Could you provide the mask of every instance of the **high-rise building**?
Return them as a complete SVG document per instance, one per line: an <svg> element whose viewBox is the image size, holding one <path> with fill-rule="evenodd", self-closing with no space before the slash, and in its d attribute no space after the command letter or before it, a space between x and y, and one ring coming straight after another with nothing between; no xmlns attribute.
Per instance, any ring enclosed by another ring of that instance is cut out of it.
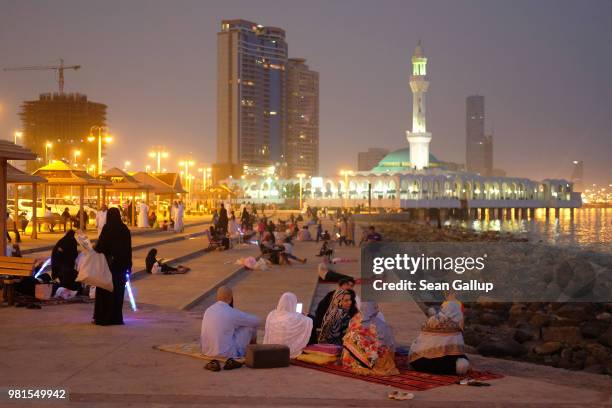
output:
<svg viewBox="0 0 612 408"><path fill-rule="evenodd" d="M572 168L571 181L573 184L573 191L580 191L580 192L584 191L584 162L581 160L576 160L572 162Z"/></svg>
<svg viewBox="0 0 612 408"><path fill-rule="evenodd" d="M97 163L97 143L92 143L87 140L92 126L106 126L106 105L89 101L86 95L75 93L47 93L40 95L38 100L26 101L21 105L21 110L19 114L22 123L23 139L24 146L37 154L40 160L26 162L26 170L30 172L35 170L45 164L44 162L52 159L65 161L82 169Z"/></svg>
<svg viewBox="0 0 612 408"><path fill-rule="evenodd" d="M319 80L318 73L309 69L305 59L299 58L290 58L288 62L286 72L286 89L287 107L286 111L287 119L285 150L288 175L292 177L301 173L311 176L318 175L319 165Z"/></svg>
<svg viewBox="0 0 612 408"><path fill-rule="evenodd" d="M368 171L373 169L389 152L389 150L381 148L370 148L365 152L358 152L358 163L357 165L358 171Z"/></svg>
<svg viewBox="0 0 612 408"><path fill-rule="evenodd" d="M485 135L484 131L485 113L484 96L477 95L473 95L466 98L466 167L468 171L485 175Z"/></svg>
<svg viewBox="0 0 612 408"><path fill-rule="evenodd" d="M244 166L265 167L284 161L285 104L285 89L287 54L287 46L284 29L267 27L248 21L240 19L236 20L222 20L221 31L217 33L218 52L217 57L218 70L217 107L217 158L215 177L221 179L230 175L237 176L241 174Z"/></svg>
<svg viewBox="0 0 612 408"><path fill-rule="evenodd" d="M485 176L492 176L493 172L493 135L486 135L483 141L483 170L482 174Z"/></svg>

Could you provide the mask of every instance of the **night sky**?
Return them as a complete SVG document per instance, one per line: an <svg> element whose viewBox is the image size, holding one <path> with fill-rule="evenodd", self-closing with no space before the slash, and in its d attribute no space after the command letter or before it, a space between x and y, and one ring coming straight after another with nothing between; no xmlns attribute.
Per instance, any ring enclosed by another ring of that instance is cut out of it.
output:
<svg viewBox="0 0 612 408"><path fill-rule="evenodd" d="M0 0L0 67L53 63L63 56L67 64L82 64L81 71L66 71L66 91L85 93L91 100L108 104L108 123L116 139L109 151L110 164L121 165L127 159L140 168L153 162L146 157L151 145L166 144L172 153L166 168L174 169L178 160L190 153L198 163L215 161L216 146L216 35L222 19L241 18L286 29L290 57L305 57L311 68L320 72L320 153L322 174L333 174L343 167L356 168L356 153L370 147L405 148L405 129L411 129L410 56L420 37L429 61L428 128L433 134L432 151L440 160L465 162L465 97L472 94L485 95L487 132L495 131L494 165L513 176L570 178L572 160L584 160L586 182L612 184L612 1L578 0L486 1L230 1L21 1ZM8 140L19 126L17 109L22 100L37 99L39 93L58 89L52 71L0 72L0 135Z"/></svg>

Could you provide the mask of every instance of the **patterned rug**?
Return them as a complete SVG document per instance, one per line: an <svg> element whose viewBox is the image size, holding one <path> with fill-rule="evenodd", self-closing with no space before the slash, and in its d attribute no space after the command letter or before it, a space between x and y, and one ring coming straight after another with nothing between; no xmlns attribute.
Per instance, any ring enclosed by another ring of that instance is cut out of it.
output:
<svg viewBox="0 0 612 408"><path fill-rule="evenodd" d="M217 360L224 363L227 359L225 358L208 356L201 353L200 349L200 345L197 343L179 343L175 344L170 344L154 346L152 347L157 350L191 357L208 361ZM244 358L235 358L234 360L239 362L244 363Z"/></svg>
<svg viewBox="0 0 612 408"><path fill-rule="evenodd" d="M386 385L405 390L414 391L423 391L442 386L452 385L462 378L468 378L466 377L447 375L437 375L419 372L408 368L405 357L396 358L396 365L400 372L400 375L378 377L372 376L362 376L354 374L344 367L331 363L321 366L296 360L291 360L291 363L297 366L308 368L355 379ZM480 381L484 381L503 378L503 375L481 371L474 371L468 377Z"/></svg>
<svg viewBox="0 0 612 408"><path fill-rule="evenodd" d="M91 303L95 302L95 299L90 299L89 296L82 296L78 295L71 299L52 298L45 300L41 300L36 298L32 296L24 295L15 295L15 303L16 307L26 307L31 304L42 306L60 305L64 304L85 303Z"/></svg>

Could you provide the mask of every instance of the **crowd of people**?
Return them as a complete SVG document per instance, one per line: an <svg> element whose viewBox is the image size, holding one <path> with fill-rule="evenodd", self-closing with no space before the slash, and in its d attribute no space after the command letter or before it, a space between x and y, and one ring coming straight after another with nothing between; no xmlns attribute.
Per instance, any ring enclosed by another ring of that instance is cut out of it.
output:
<svg viewBox="0 0 612 408"><path fill-rule="evenodd" d="M387 376L399 374L395 361L395 342L392 328L385 320L376 302L361 302L353 289L355 280L346 279L339 282L339 288L331 292L318 304L314 317L297 310L298 300L294 293L288 292L282 294L275 309L269 313L265 322L263 344L286 345L289 349L291 358L297 358L309 344L335 345L341 351L339 362L350 371L359 375ZM462 331L463 325L462 305L451 292L438 311L433 311L410 348L408 359L413 369L434 374L465 375L471 367L465 353ZM235 308L232 289L223 286L218 289L215 303L205 310L202 321L200 342L201 350L204 355L227 360L225 369L239 368L241 364L235 360L246 355L247 345L257 343L257 329L261 324L260 318ZM218 372L221 368L218 359L213 359L205 368Z"/></svg>
<svg viewBox="0 0 612 408"><path fill-rule="evenodd" d="M226 238L245 234L258 239L262 257L275 264L306 263L306 259L294 255L293 240L308 240L306 234L300 233L315 225L317 229L317 239L322 242L318 270L320 281L337 282L338 287L326 294L313 310L313 314L306 314L297 308L298 298L294 293L288 292L282 294L275 309L269 313L265 322L263 344L280 344L289 347L291 358L297 358L309 344L332 345L338 351L339 363L356 374L383 376L396 374L394 332L375 302L362 302L355 290L355 278L335 271L334 245L355 245L354 223L350 214L341 215L333 225L339 225L335 240L324 230L316 212L307 213L307 220L301 215L274 222L264 216L258 217L245 207L241 209L240 221L222 205L213 219L212 231ZM471 366L465 354L463 336L463 307L452 292L438 310L432 310L420 333L410 348L408 359L415 370L439 374L465 374ZM99 325L112 325L123 324L123 305L125 285L131 271L132 259L131 232L124 222L120 209L102 207L96 218L99 237L93 249L105 257L112 276L113 290L96 287L93 323ZM229 287L223 286L217 290L215 303L204 311L201 329L201 352L206 355L226 359L224 369L238 368L242 365L235 359L245 356L247 346L257 341L257 328L261 325L260 318L235 308L233 292ZM51 259L51 275L61 286L71 291L83 289L77 280L76 259L79 254L76 232L70 228L53 249ZM180 273L185 271L184 266L172 267L157 257L157 248L152 248L146 258L146 269L150 274L155 269L162 273ZM361 242L381 241L382 237L372 226L364 231ZM182 204L178 201L172 215L181 229ZM213 360L205 367L213 371L221 370L219 360Z"/></svg>
<svg viewBox="0 0 612 408"><path fill-rule="evenodd" d="M298 357L307 346L313 344L334 345L339 353L339 362L348 370L360 375L388 376L399 373L395 363L395 345L393 331L375 302L361 302L355 291L355 279L334 270L333 245L356 245L354 220L350 214L341 214L334 222L333 236L322 228L321 219L308 214L309 220L291 215L288 220L274 222L263 217L254 220L243 208L239 230L249 231L260 240L261 256L275 264L290 264L293 260L307 262L294 256L292 240L314 240L300 232L308 231L310 226L317 227L317 239L323 242L319 254L321 261L318 266L319 277L321 281L338 283L337 289L330 291L319 303L311 316L296 309L298 299L294 293L286 292L279 299L277 307L268 314L265 324L263 343L287 345L292 359ZM439 310L433 311L410 348L408 359L415 370L439 374L465 374L471 366L465 354L463 338L463 314L462 305L451 292ZM229 287L220 287L217 295L216 302L204 312L201 329L201 352L206 355L227 359L224 368L231 369L241 366L235 359L245 356L247 346L256 342L257 328L261 325L260 318L235 308L233 293ZM360 244L381 241L382 237L372 225L363 231ZM221 368L219 360L213 360L205 368L218 372ZM231 212L230 221L235 218Z"/></svg>

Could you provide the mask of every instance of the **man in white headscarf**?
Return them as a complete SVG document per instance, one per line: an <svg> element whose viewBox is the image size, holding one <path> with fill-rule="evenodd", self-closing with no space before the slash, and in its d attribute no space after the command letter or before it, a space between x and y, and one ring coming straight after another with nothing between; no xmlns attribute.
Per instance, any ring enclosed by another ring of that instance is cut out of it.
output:
<svg viewBox="0 0 612 408"><path fill-rule="evenodd" d="M148 205L144 202L140 202L139 209L138 222L137 224L139 228L147 228L149 227L148 222L148 213L149 209Z"/></svg>
<svg viewBox="0 0 612 408"><path fill-rule="evenodd" d="M100 236L102 229L106 223L107 209L107 208L106 204L102 204L100 208L96 213L96 219L95 219L98 237Z"/></svg>
<svg viewBox="0 0 612 408"><path fill-rule="evenodd" d="M174 226L175 232L179 233L184 231L184 206L182 201L179 201L177 205L176 211L176 215L174 220L175 222Z"/></svg>
<svg viewBox="0 0 612 408"><path fill-rule="evenodd" d="M296 358L308 343L311 334L313 322L312 319L296 311L297 301L296 295L290 292L286 292L281 296L276 309L270 312L267 316L263 344L280 344L288 346L290 350L290 358Z"/></svg>

